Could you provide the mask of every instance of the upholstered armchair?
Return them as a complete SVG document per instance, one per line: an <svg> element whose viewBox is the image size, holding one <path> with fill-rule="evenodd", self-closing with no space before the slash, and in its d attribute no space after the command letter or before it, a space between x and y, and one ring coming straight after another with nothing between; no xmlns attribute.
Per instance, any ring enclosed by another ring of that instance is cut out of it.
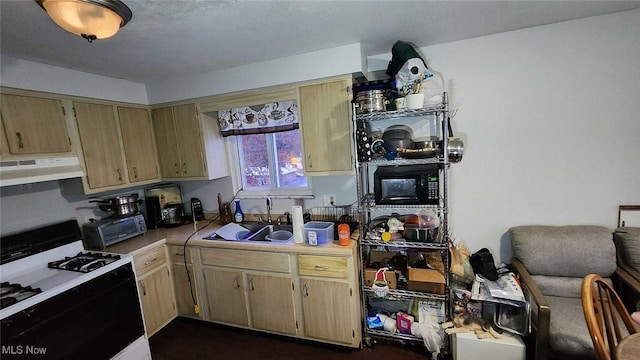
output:
<svg viewBox="0 0 640 360"><path fill-rule="evenodd" d="M587 274L594 273L609 279L616 270L616 251L611 230L605 227L584 225L585 226L522 226L514 227L509 230L513 249L511 263L520 275L523 288L531 304L532 312L532 331L527 345L533 348L534 358L538 360L555 359L595 359L595 354L582 309L581 294L581 282Z"/></svg>
<svg viewBox="0 0 640 360"><path fill-rule="evenodd" d="M629 312L640 311L640 227L618 227L614 233L614 238L617 254L618 268L616 271L617 278L616 289L621 296Z"/></svg>

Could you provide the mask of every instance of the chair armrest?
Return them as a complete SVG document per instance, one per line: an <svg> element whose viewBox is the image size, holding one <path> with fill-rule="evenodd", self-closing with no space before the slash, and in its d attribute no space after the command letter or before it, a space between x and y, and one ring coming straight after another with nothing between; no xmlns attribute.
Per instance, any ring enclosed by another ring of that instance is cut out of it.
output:
<svg viewBox="0 0 640 360"><path fill-rule="evenodd" d="M535 329L535 360L544 360L548 359L549 341L550 315L551 310L549 304L539 288L522 262L516 258L511 258L511 264L515 269L520 277L523 287L524 292L529 294L529 298L533 301L532 308L536 308L538 312L532 311L532 319ZM533 316L535 312L538 316Z"/></svg>
<svg viewBox="0 0 640 360"><path fill-rule="evenodd" d="M616 269L615 273L617 277L621 280L633 290L636 294L640 294L640 273L633 268L629 266L624 264L620 264Z"/></svg>

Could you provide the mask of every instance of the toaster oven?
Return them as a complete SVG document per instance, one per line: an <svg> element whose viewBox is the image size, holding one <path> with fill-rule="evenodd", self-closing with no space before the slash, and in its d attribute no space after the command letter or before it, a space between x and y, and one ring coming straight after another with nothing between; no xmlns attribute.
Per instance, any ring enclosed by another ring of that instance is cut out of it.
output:
<svg viewBox="0 0 640 360"><path fill-rule="evenodd" d="M142 214L132 216L118 219L110 218L95 221L91 221L82 225L82 229L83 241L85 248L102 250L109 246L121 241L146 233L147 229L145 220Z"/></svg>

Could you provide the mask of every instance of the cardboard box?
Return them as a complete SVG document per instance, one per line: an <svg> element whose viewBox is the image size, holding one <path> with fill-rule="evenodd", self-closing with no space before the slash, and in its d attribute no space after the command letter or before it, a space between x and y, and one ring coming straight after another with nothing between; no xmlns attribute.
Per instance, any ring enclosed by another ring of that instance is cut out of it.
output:
<svg viewBox="0 0 640 360"><path fill-rule="evenodd" d="M375 279L375 275L378 269L372 268L365 268L365 286L372 286ZM397 289L397 279L396 275L394 271L387 270L385 273L385 276L388 282L389 289Z"/></svg>
<svg viewBox="0 0 640 360"><path fill-rule="evenodd" d="M408 268L408 289L412 291L421 291L439 294L445 294L445 279L442 273L436 270L415 268Z"/></svg>
<svg viewBox="0 0 640 360"><path fill-rule="evenodd" d="M384 265L389 262L392 257L399 254L399 252L394 252L380 251L372 250L369 254L369 264L372 264L377 263L383 265Z"/></svg>
<svg viewBox="0 0 640 360"><path fill-rule="evenodd" d="M410 266L416 262L421 255L425 257L425 262L430 266L441 272L444 272L444 264L441 256L439 252L429 251L421 251L411 250L407 252L408 254L408 266Z"/></svg>

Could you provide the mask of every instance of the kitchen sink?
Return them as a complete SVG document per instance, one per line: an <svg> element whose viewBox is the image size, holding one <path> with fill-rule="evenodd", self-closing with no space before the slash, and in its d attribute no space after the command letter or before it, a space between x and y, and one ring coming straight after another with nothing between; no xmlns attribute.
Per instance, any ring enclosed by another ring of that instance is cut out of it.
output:
<svg viewBox="0 0 640 360"><path fill-rule="evenodd" d="M284 224L268 224L256 222L247 222L240 224L245 230L240 231L235 235L235 239L225 239L219 236L215 232L209 235L204 237L204 239L211 240L237 241L242 242L257 242L273 244L287 244L292 242L293 226Z"/></svg>
<svg viewBox="0 0 640 360"><path fill-rule="evenodd" d="M287 231L291 233L293 232L293 225L282 225L273 224L267 225L263 224L261 228L254 232L250 231L249 233L242 237L242 240L249 241L265 241L275 243L288 243L287 239L279 240L273 240L271 235L282 235L283 233L273 234L279 231ZM280 236L278 239L282 239Z"/></svg>

